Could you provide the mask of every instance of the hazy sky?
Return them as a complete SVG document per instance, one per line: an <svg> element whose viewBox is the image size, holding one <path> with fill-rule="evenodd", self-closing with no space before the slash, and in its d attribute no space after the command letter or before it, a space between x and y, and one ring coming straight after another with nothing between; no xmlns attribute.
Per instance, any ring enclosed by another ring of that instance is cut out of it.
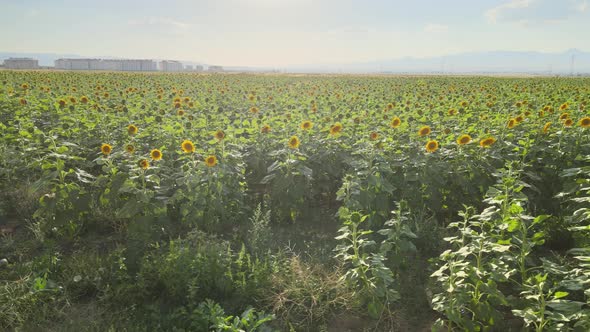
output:
<svg viewBox="0 0 590 332"><path fill-rule="evenodd" d="M218 65L278 66L301 64L342 63L389 59L405 56L426 57L473 51L500 50L561 52L573 47L590 52L590 0L314 0L116 0L0 0L0 52L39 52L66 53L93 56L116 56L134 58L162 58L199 61Z"/></svg>

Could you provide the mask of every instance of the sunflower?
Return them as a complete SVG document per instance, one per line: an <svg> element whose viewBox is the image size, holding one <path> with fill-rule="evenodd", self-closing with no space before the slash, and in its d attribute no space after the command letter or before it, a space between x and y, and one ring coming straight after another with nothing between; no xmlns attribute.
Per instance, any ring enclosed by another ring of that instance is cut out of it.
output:
<svg viewBox="0 0 590 332"><path fill-rule="evenodd" d="M134 135L138 133L138 127L132 124L131 124L127 126L127 130L129 135Z"/></svg>
<svg viewBox="0 0 590 332"><path fill-rule="evenodd" d="M560 107L559 109L562 111L568 109L569 106L567 102L565 103L563 103Z"/></svg>
<svg viewBox="0 0 590 332"><path fill-rule="evenodd" d="M26 105L27 103L27 101L23 98L22 97L19 101L20 104L22 105Z"/></svg>
<svg viewBox="0 0 590 332"><path fill-rule="evenodd" d="M394 106L393 103L389 103L387 106L387 110L392 110Z"/></svg>
<svg viewBox="0 0 590 332"><path fill-rule="evenodd" d="M262 133L266 134L270 133L271 129L272 128L268 125L264 125L263 127L262 125L261 132Z"/></svg>
<svg viewBox="0 0 590 332"><path fill-rule="evenodd" d="M419 136L421 136L421 137L429 135L431 132L431 128L428 126L422 126L418 132Z"/></svg>
<svg viewBox="0 0 590 332"><path fill-rule="evenodd" d="M567 113L562 113L559 118L559 120L564 120L568 118L569 118L569 114Z"/></svg>
<svg viewBox="0 0 590 332"><path fill-rule="evenodd" d="M64 99L60 99L58 102L59 106L63 108L64 106L65 108L66 102Z"/></svg>
<svg viewBox="0 0 590 332"><path fill-rule="evenodd" d="M565 119L563 122L563 125L567 127L571 127L573 125L574 121L570 118L567 118L569 119Z"/></svg>
<svg viewBox="0 0 590 332"><path fill-rule="evenodd" d="M250 108L250 112L253 114L257 114L259 111L260 110L256 107L254 106Z"/></svg>
<svg viewBox="0 0 590 332"><path fill-rule="evenodd" d="M215 155L209 155L209 156L205 158L205 163L208 167L212 167L216 166L218 161Z"/></svg>
<svg viewBox="0 0 590 332"><path fill-rule="evenodd" d="M522 106L522 102L516 102L515 106L519 108Z"/></svg>
<svg viewBox="0 0 590 332"><path fill-rule="evenodd" d="M162 152L158 149L153 149L150 153L151 158L155 161L157 161L162 159Z"/></svg>
<svg viewBox="0 0 590 332"><path fill-rule="evenodd" d="M334 124L333 124L330 129L330 135L334 135L333 136L340 134L343 129L342 123L338 122Z"/></svg>
<svg viewBox="0 0 590 332"><path fill-rule="evenodd" d="M487 138L483 139L480 142L480 146L483 148L487 148L493 145L496 141L496 139L492 137Z"/></svg>
<svg viewBox="0 0 590 332"><path fill-rule="evenodd" d="M80 99L80 102L84 104L87 104L89 100L88 97L84 96L83 95Z"/></svg>
<svg viewBox="0 0 590 332"><path fill-rule="evenodd" d="M425 147L427 152L432 153L439 149L439 143L435 140L431 140L427 142Z"/></svg>
<svg viewBox="0 0 590 332"><path fill-rule="evenodd" d="M225 137L225 133L220 129L215 132L214 136L218 141L222 141Z"/></svg>
<svg viewBox="0 0 590 332"><path fill-rule="evenodd" d="M177 112L177 115L182 116L185 114L185 111L181 109L180 108Z"/></svg>
<svg viewBox="0 0 590 332"><path fill-rule="evenodd" d="M590 117L584 117L579 121L579 125L584 128L589 128L590 126Z"/></svg>
<svg viewBox="0 0 590 332"><path fill-rule="evenodd" d="M515 127L517 122L517 120L512 118L512 119L509 120L507 125L508 129L509 127L510 129Z"/></svg>
<svg viewBox="0 0 590 332"><path fill-rule="evenodd" d="M457 143L460 145L464 145L470 143L472 139L470 135L466 134L463 135L462 135L457 139Z"/></svg>
<svg viewBox="0 0 590 332"><path fill-rule="evenodd" d="M452 108L448 110L448 115L451 116L455 115L457 112L457 110L453 108Z"/></svg>
<svg viewBox="0 0 590 332"><path fill-rule="evenodd" d="M305 121L303 121L300 126L302 130L308 130L312 128L313 127L313 123L311 121L307 120Z"/></svg>
<svg viewBox="0 0 590 332"><path fill-rule="evenodd" d="M147 159L144 159L140 160L138 164L139 166L140 167L145 170L149 168L150 166L149 161Z"/></svg>
<svg viewBox="0 0 590 332"><path fill-rule="evenodd" d="M520 115L516 117L515 120L517 123L522 123L520 122L524 121L524 116Z"/></svg>
<svg viewBox="0 0 590 332"><path fill-rule="evenodd" d="M195 152L195 147L193 143L189 140L184 140L181 144L181 149L186 153L191 153Z"/></svg>
<svg viewBox="0 0 590 332"><path fill-rule="evenodd" d="M101 151L105 156L110 154L112 151L112 146L109 144L105 144L107 143L101 145Z"/></svg>
<svg viewBox="0 0 590 332"><path fill-rule="evenodd" d="M181 103L180 102L176 102L175 104L174 102L174 108L179 109L181 107Z"/></svg>
<svg viewBox="0 0 590 332"><path fill-rule="evenodd" d="M538 112L538 116L540 117L544 117L545 113L545 111L541 110Z"/></svg>
<svg viewBox="0 0 590 332"><path fill-rule="evenodd" d="M373 141L378 139L379 138L379 134L376 132L371 132L369 136L370 140L374 140Z"/></svg>
<svg viewBox="0 0 590 332"><path fill-rule="evenodd" d="M125 148L128 153L133 154L135 152L135 148L134 145L130 144L127 144Z"/></svg>
<svg viewBox="0 0 590 332"><path fill-rule="evenodd" d="M394 117L391 121L390 125L392 128L396 128L400 126L401 125L401 121L399 117Z"/></svg>
<svg viewBox="0 0 590 332"><path fill-rule="evenodd" d="M300 141L298 137L297 136L293 136L289 139L288 144L288 146L292 149L297 149L299 147L300 143Z"/></svg>
<svg viewBox="0 0 590 332"><path fill-rule="evenodd" d="M551 122L547 122L543 127L543 133L547 133L552 123Z"/></svg>
<svg viewBox="0 0 590 332"><path fill-rule="evenodd" d="M546 105L545 107L544 105L543 111L545 112L549 112L551 108L550 106Z"/></svg>
<svg viewBox="0 0 590 332"><path fill-rule="evenodd" d="M467 107L468 106L468 102L467 101L463 101L460 103L461 107Z"/></svg>

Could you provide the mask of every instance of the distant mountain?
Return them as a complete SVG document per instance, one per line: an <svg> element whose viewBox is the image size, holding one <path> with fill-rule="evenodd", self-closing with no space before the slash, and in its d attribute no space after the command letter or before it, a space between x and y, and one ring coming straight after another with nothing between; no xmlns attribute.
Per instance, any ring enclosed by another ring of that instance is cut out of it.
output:
<svg viewBox="0 0 590 332"><path fill-rule="evenodd" d="M590 73L590 53L574 49L561 53L501 51L462 53L444 56L422 58L406 57L397 59L346 64L312 65L291 66L284 69L291 72L336 72L369 73L387 72L396 73L521 73L558 74L582 73L586 74Z"/></svg>

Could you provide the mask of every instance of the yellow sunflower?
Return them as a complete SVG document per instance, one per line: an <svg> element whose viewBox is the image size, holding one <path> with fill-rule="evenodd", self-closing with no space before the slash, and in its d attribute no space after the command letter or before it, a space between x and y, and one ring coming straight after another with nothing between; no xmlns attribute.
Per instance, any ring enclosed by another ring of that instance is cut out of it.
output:
<svg viewBox="0 0 590 332"><path fill-rule="evenodd" d="M431 128L428 126L422 126L418 132L419 136L421 136L421 137L429 135L431 132Z"/></svg>
<svg viewBox="0 0 590 332"><path fill-rule="evenodd" d="M19 100L19 103L22 105L26 105L27 103L26 99L22 98Z"/></svg>
<svg viewBox="0 0 590 332"><path fill-rule="evenodd" d="M559 118L559 120L564 120L568 118L569 118L569 114L567 113L562 113Z"/></svg>
<svg viewBox="0 0 590 332"><path fill-rule="evenodd" d="M254 106L250 108L250 112L253 114L257 114L259 111L260 110L256 107Z"/></svg>
<svg viewBox="0 0 590 332"><path fill-rule="evenodd" d="M140 163L138 163L141 168L145 170L149 168L150 166L149 161L147 159L143 159L138 162Z"/></svg>
<svg viewBox="0 0 590 332"><path fill-rule="evenodd" d="M138 133L138 127L132 124L130 124L129 126L128 124L127 130L129 135L134 135Z"/></svg>
<svg viewBox="0 0 590 332"><path fill-rule="evenodd" d="M161 160L162 158L162 152L158 149L152 149L150 153L151 158L155 161Z"/></svg>
<svg viewBox="0 0 590 332"><path fill-rule="evenodd" d="M105 144L107 143L101 145L101 151L105 156L110 154L112 151L112 146L109 144Z"/></svg>
<svg viewBox="0 0 590 332"><path fill-rule="evenodd" d="M181 109L180 108L177 112L177 115L182 116L185 114L185 111Z"/></svg>
<svg viewBox="0 0 590 332"><path fill-rule="evenodd" d="M293 136L289 139L288 144L289 148L293 149L297 149L299 147L300 143L300 141L298 137L297 136Z"/></svg>
<svg viewBox="0 0 590 332"><path fill-rule="evenodd" d="M579 121L579 125L584 128L589 128L590 126L590 117L584 117Z"/></svg>
<svg viewBox="0 0 590 332"><path fill-rule="evenodd" d="M543 133L547 133L548 132L550 127L552 123L551 122L547 122L543 127Z"/></svg>
<svg viewBox="0 0 590 332"><path fill-rule="evenodd" d="M457 143L460 145L464 145L470 143L472 139L470 135L466 134L463 135L462 135L457 139Z"/></svg>
<svg viewBox="0 0 590 332"><path fill-rule="evenodd" d="M127 144L125 148L128 153L133 154L135 152L135 148L134 145L130 144Z"/></svg>
<svg viewBox="0 0 590 332"><path fill-rule="evenodd" d="M507 127L511 129L515 127L517 122L516 119L510 119L508 122Z"/></svg>
<svg viewBox="0 0 590 332"><path fill-rule="evenodd" d="M483 148L487 148L493 145L496 141L496 139L492 137L487 138L483 139L480 142L480 146Z"/></svg>
<svg viewBox="0 0 590 332"><path fill-rule="evenodd" d="M225 133L220 129L215 132L214 137L219 141L223 140L225 137Z"/></svg>
<svg viewBox="0 0 590 332"><path fill-rule="evenodd" d="M331 126L330 131L330 135L334 135L333 136L340 134L343 129L343 127L341 123L338 122Z"/></svg>
<svg viewBox="0 0 590 332"><path fill-rule="evenodd" d="M563 111L564 110L568 109L569 106L567 102L565 103L563 103L560 107L559 109Z"/></svg>
<svg viewBox="0 0 590 332"><path fill-rule="evenodd" d="M181 149L186 153L191 153L195 152L195 147L193 143L189 140L184 140L181 144Z"/></svg>
<svg viewBox="0 0 590 332"><path fill-rule="evenodd" d="M439 143L435 140L431 140L427 142L425 147L427 152L432 153L439 149Z"/></svg>
<svg viewBox="0 0 590 332"><path fill-rule="evenodd" d="M209 167L213 167L217 165L218 161L215 155L209 155L209 156L205 158L205 164Z"/></svg>
<svg viewBox="0 0 590 332"><path fill-rule="evenodd" d="M82 96L80 100L82 102L80 103L87 104L89 100L88 97L84 96Z"/></svg>
<svg viewBox="0 0 590 332"><path fill-rule="evenodd" d="M394 117L391 122L390 125L392 128L396 128L400 126L401 125L401 121L399 117Z"/></svg>
<svg viewBox="0 0 590 332"><path fill-rule="evenodd" d="M524 121L524 116L520 115L516 117L515 120L517 123L522 123L520 122Z"/></svg>
<svg viewBox="0 0 590 332"><path fill-rule="evenodd" d="M369 136L370 140L374 140L373 141L378 139L379 138L379 134L376 132L371 132Z"/></svg>
<svg viewBox="0 0 590 332"><path fill-rule="evenodd" d="M308 130L312 128L313 127L313 123L311 121L307 120L301 123L300 128L304 130Z"/></svg>
<svg viewBox="0 0 590 332"><path fill-rule="evenodd" d="M271 129L272 128L268 125L264 125L263 127L262 125L261 132L262 133L266 134L270 133Z"/></svg>
<svg viewBox="0 0 590 332"><path fill-rule="evenodd" d="M568 118L563 121L563 125L567 127L571 127L572 126L574 122L571 118Z"/></svg>

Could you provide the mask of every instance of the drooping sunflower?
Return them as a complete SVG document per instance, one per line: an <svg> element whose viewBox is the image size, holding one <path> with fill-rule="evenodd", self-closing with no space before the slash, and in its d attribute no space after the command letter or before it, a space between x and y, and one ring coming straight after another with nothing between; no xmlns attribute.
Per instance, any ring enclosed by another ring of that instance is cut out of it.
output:
<svg viewBox="0 0 590 332"><path fill-rule="evenodd" d="M270 133L271 129L272 128L268 125L263 125L261 129L261 133L266 134Z"/></svg>
<svg viewBox="0 0 590 332"><path fill-rule="evenodd" d="M400 126L401 125L401 121L399 117L394 117L391 121L390 125L392 128L396 128Z"/></svg>
<svg viewBox="0 0 590 332"><path fill-rule="evenodd" d="M149 168L150 166L149 161L147 159L143 159L141 160L140 160L138 164L141 168L145 170Z"/></svg>
<svg viewBox="0 0 590 332"><path fill-rule="evenodd" d="M472 139L470 135L466 134L462 134L457 140L457 143L460 145L464 145L470 143Z"/></svg>
<svg viewBox="0 0 590 332"><path fill-rule="evenodd" d="M496 139L492 137L490 137L480 140L480 146L483 148L487 148L493 145L496 141Z"/></svg>
<svg viewBox="0 0 590 332"><path fill-rule="evenodd" d="M313 127L313 123L311 121L307 120L301 123L300 128L304 130L308 130L312 128Z"/></svg>
<svg viewBox="0 0 590 332"><path fill-rule="evenodd" d="M222 141L225 137L225 133L220 129L215 132L214 136L218 141Z"/></svg>
<svg viewBox="0 0 590 332"><path fill-rule="evenodd" d="M421 136L421 137L429 135L431 132L431 128L428 126L424 126L420 128L418 132L419 136Z"/></svg>
<svg viewBox="0 0 590 332"><path fill-rule="evenodd" d="M371 132L369 136L370 140L374 140L373 141L378 139L379 137L379 133L375 132Z"/></svg>
<svg viewBox="0 0 590 332"><path fill-rule="evenodd" d="M289 139L288 144L289 148L293 149L297 149L299 147L300 143L300 141L298 137L297 136L293 136Z"/></svg>
<svg viewBox="0 0 590 332"><path fill-rule="evenodd" d="M138 127L132 124L131 124L127 126L127 130L129 135L134 135L138 133Z"/></svg>
<svg viewBox="0 0 590 332"><path fill-rule="evenodd" d="M570 118L568 118L563 121L563 125L567 127L571 127L574 123L574 121Z"/></svg>
<svg viewBox="0 0 590 332"><path fill-rule="evenodd" d="M590 117L585 117L581 119L580 118L579 125L584 128L589 128L590 126Z"/></svg>
<svg viewBox="0 0 590 332"><path fill-rule="evenodd" d="M511 118L508 122L507 127L511 129L515 127L517 122L516 119Z"/></svg>
<svg viewBox="0 0 590 332"><path fill-rule="evenodd" d="M162 152L158 149L152 149L150 153L151 158L155 161L161 160L162 158Z"/></svg>
<svg viewBox="0 0 590 332"><path fill-rule="evenodd" d="M435 140L431 140L427 142L425 146L427 152L432 153L439 149L439 143Z"/></svg>
<svg viewBox="0 0 590 332"><path fill-rule="evenodd" d="M130 144L127 144L125 148L128 153L133 154L135 152L135 148L134 145Z"/></svg>
<svg viewBox="0 0 590 332"><path fill-rule="evenodd" d="M543 133L547 133L552 123L551 122L547 122L543 127Z"/></svg>
<svg viewBox="0 0 590 332"><path fill-rule="evenodd" d="M334 136L340 134L343 129L342 123L338 122L334 124L333 124L330 129L330 135Z"/></svg>
<svg viewBox="0 0 590 332"><path fill-rule="evenodd" d="M210 155L205 158L205 164L209 167L213 167L217 165L218 161L215 155Z"/></svg>
<svg viewBox="0 0 590 332"><path fill-rule="evenodd" d="M112 146L110 144L106 144L106 143L101 145L101 151L105 156L110 154L112 151Z"/></svg>
<svg viewBox="0 0 590 332"><path fill-rule="evenodd" d="M184 153L191 153L195 152L195 147L192 141L188 140L184 140L181 144L181 148Z"/></svg>

